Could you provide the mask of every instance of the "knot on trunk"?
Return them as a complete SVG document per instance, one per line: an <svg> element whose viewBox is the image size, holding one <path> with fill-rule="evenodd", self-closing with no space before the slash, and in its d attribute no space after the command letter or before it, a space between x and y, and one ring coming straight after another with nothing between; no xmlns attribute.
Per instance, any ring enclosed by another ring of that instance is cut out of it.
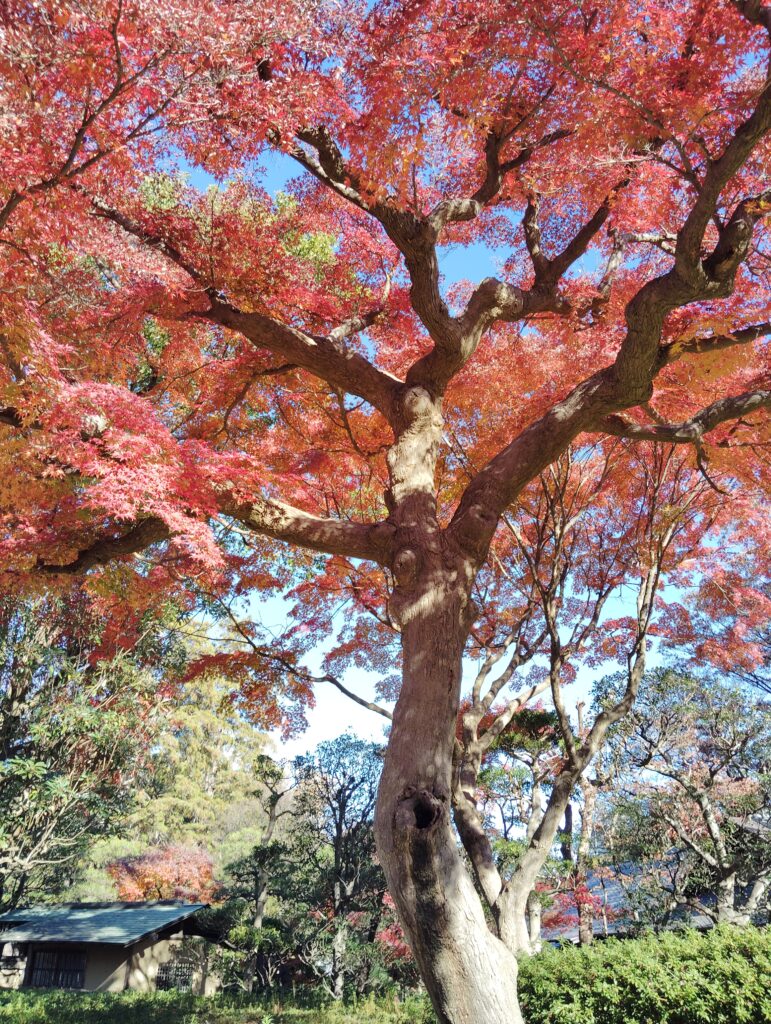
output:
<svg viewBox="0 0 771 1024"><path fill-rule="evenodd" d="M398 828L425 831L429 829L441 820L447 800L426 789L416 789L410 786L406 788L398 804L396 814L396 824Z"/></svg>
<svg viewBox="0 0 771 1024"><path fill-rule="evenodd" d="M418 555L412 548L406 547L397 552L393 562L393 572L396 584L401 587L410 587L414 582L416 578L418 565Z"/></svg>

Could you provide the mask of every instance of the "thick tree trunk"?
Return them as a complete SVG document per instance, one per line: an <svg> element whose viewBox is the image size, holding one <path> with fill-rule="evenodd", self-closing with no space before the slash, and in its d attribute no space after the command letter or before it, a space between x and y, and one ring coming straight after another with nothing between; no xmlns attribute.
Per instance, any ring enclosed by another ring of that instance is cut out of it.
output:
<svg viewBox="0 0 771 1024"><path fill-rule="evenodd" d="M378 852L394 900L440 1024L522 1024L517 998L515 957L488 928L481 902L462 860L450 824L452 754L460 687L462 651L467 629L466 600L454 577L437 566L428 583L400 609L404 655L404 675L401 695L397 704L379 791L376 824Z"/></svg>
<svg viewBox="0 0 771 1024"><path fill-rule="evenodd" d="M732 872L723 877L718 884L716 907L718 924L728 924L739 927L745 927L751 923L751 915L744 907L737 908L736 892L737 884L736 872Z"/></svg>

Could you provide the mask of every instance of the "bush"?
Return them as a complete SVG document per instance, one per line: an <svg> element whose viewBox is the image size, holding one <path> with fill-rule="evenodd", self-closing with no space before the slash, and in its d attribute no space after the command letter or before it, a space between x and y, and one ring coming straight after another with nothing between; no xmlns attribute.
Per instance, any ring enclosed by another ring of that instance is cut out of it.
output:
<svg viewBox="0 0 771 1024"><path fill-rule="evenodd" d="M650 935L634 940L610 940L588 947L551 948L520 963L520 991L523 1014L527 1024L771 1024L771 930L723 928L704 934L690 932ZM322 1005L318 989L299 1000L284 996L254 1000L227 996L204 998L174 992L104 994L28 991L0 993L0 1024L434 1024L427 1000L416 996L400 1002L387 998L370 998L347 1005Z"/></svg>
<svg viewBox="0 0 771 1024"><path fill-rule="evenodd" d="M294 1000L281 998L261 1000L241 999L226 996L203 998L176 992L140 993L81 993L25 990L20 992L0 991L0 1024L430 1024L434 1019L422 998L411 997L400 1003L388 998L359 1000L354 1006L328 1005L301 1009Z"/></svg>
<svg viewBox="0 0 771 1024"><path fill-rule="evenodd" d="M771 1024L771 929L721 927L704 934L693 931L646 936L632 940L606 940L587 947L553 948L520 962L520 999L526 1024Z"/></svg>

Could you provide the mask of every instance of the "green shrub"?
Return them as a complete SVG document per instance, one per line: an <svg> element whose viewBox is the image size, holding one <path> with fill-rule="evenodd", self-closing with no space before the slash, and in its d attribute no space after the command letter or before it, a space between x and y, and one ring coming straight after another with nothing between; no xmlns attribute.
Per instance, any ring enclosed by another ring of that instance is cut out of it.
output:
<svg viewBox="0 0 771 1024"><path fill-rule="evenodd" d="M269 1024L401 1024L432 1024L433 1019L422 997L411 997L401 1002L388 998L360 1000L353 1005L297 1006L297 1000L282 998L257 1000L222 997L202 998L183 993L166 992L150 993L81 993L25 990L21 992L0 992L0 1024ZM306 1002L318 1004L318 999L312 998Z"/></svg>
<svg viewBox="0 0 771 1024"><path fill-rule="evenodd" d="M526 1024L771 1024L771 930L725 928L703 934L691 932L650 935L636 940L610 940L585 948L549 949L520 963L520 996ZM426 999L416 996L400 1002L392 998L370 998L346 1005L322 1004L319 989L298 1000L285 996L253 1000L226 996L204 999L180 992L85 994L26 990L22 992L0 992L0 1024L269 1024L390 1024L434 1024Z"/></svg>
<svg viewBox="0 0 771 1024"><path fill-rule="evenodd" d="M704 934L693 931L646 936L633 940L606 940L587 947L551 949L520 962L520 999L526 1024L771 1024L771 930L722 927Z"/></svg>

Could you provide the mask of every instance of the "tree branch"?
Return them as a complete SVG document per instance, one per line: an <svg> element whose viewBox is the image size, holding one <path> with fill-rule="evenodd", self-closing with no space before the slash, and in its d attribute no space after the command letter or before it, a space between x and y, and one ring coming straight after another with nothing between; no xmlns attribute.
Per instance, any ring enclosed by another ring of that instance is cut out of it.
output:
<svg viewBox="0 0 771 1024"><path fill-rule="evenodd" d="M709 354L740 345L750 344L759 339L771 335L771 323L766 322L740 329L729 334L719 335L708 335L692 338L682 341L676 341L660 347L657 365L657 371L673 363L685 355L694 355Z"/></svg>
<svg viewBox="0 0 771 1024"><path fill-rule="evenodd" d="M190 276L208 297L210 309L194 314L200 318L238 332L255 346L269 350L334 387L363 398L377 409L391 422L394 399L402 382L392 375L377 368L362 355L347 348L344 343L346 337L373 324L382 311L378 309L347 321L326 335L311 334L257 312L244 312L234 306L214 288L213 284L177 246L160 234L153 233L125 214L113 208L98 197L90 196L96 215L115 224L124 231L160 253Z"/></svg>
<svg viewBox="0 0 771 1024"><path fill-rule="evenodd" d="M707 433L726 421L736 419L758 410L771 407L771 390L757 390L718 400L689 419L679 424L660 424L640 425L631 423L616 415L604 419L597 424L597 429L612 435L638 440L661 441L671 443L696 443Z"/></svg>
<svg viewBox="0 0 771 1024"><path fill-rule="evenodd" d="M274 499L260 499L250 502L237 502L224 498L220 505L220 512L237 520L258 534L320 552L370 560L389 565L391 560L390 544L392 529L387 523L367 524L321 518ZM81 551L71 562L58 565L38 562L37 569L50 574L79 574L118 558L139 552L153 544L170 539L173 535L166 523L155 516L141 521L121 535L100 538Z"/></svg>
<svg viewBox="0 0 771 1024"><path fill-rule="evenodd" d="M673 310L693 302L724 298L732 293L736 270L749 253L754 224L771 206L771 191L741 202L720 235L711 256L701 261L701 245L706 227L715 212L721 191L771 129L771 80L763 90L753 114L739 126L718 160L711 163L702 189L676 238L676 266L665 274L647 282L627 304L625 312L627 331L614 363L583 381L493 458L468 485L449 528L459 543L476 559L484 557L501 514L528 482L559 455L579 433L594 428L616 412L647 402L653 393L653 379L661 367L661 337L665 318ZM697 426L705 431L730 416L730 404L749 401L752 408L765 403L765 391L759 397L728 399L728 410L719 402L711 406Z"/></svg>

